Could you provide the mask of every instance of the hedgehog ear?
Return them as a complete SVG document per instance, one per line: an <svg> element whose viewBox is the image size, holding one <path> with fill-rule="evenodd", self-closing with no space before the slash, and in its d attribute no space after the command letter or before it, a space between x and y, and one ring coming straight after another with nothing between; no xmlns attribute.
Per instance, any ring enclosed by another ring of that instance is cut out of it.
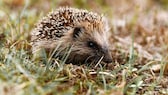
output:
<svg viewBox="0 0 168 95"><path fill-rule="evenodd" d="M73 38L78 38L80 34L81 33L85 30L84 29L83 27L75 27L73 31Z"/></svg>

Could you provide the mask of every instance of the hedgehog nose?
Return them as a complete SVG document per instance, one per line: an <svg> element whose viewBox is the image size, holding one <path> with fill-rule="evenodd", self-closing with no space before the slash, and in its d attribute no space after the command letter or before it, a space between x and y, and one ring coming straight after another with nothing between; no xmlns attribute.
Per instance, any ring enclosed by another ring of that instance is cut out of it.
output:
<svg viewBox="0 0 168 95"><path fill-rule="evenodd" d="M104 62L109 63L113 62L112 61L112 58L111 57L109 58L104 58Z"/></svg>
<svg viewBox="0 0 168 95"><path fill-rule="evenodd" d="M108 52L105 56L104 55L103 61L107 63L111 63L112 62L112 58L111 53Z"/></svg>

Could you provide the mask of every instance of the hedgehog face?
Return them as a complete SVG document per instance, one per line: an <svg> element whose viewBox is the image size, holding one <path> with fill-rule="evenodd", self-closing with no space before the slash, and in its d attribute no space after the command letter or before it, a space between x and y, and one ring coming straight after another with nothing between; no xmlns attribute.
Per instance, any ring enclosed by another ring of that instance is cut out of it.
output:
<svg viewBox="0 0 168 95"><path fill-rule="evenodd" d="M74 61L77 60L75 61L84 62L93 61L98 62L102 57L102 61L103 61L107 63L111 63L112 62L112 58L109 50L108 43L109 45L108 41L108 37L107 33L103 32L104 31L99 32L99 30L91 30L88 28L83 27L79 26L80 27L75 27L72 32L73 47L71 52L73 53L69 56L74 58L70 58Z"/></svg>

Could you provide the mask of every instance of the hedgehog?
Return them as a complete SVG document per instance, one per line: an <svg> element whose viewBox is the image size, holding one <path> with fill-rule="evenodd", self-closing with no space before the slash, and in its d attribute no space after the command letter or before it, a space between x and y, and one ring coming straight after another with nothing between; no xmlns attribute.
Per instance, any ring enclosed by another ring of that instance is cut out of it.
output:
<svg viewBox="0 0 168 95"><path fill-rule="evenodd" d="M33 54L36 54L38 50L44 49L49 52L53 51L57 55L53 57L61 58L60 59L67 55L66 63L78 64L82 63L97 62L102 61L100 62L110 63L112 62L112 58L109 47L110 49L109 39L110 35L108 23L107 18L102 15L100 15L97 13L88 11L88 10L74 8L68 7L61 7L51 12L45 17L44 17L38 22L33 30L32 29L31 36L32 50ZM71 50L68 54L67 50Z"/></svg>

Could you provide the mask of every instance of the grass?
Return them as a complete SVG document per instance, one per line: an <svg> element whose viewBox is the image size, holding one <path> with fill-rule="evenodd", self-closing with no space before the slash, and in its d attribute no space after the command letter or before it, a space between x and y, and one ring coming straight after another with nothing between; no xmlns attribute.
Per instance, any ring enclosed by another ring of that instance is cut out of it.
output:
<svg viewBox="0 0 168 95"><path fill-rule="evenodd" d="M127 13L123 11L125 15L129 18L131 13L132 20L128 19L125 26L121 26L115 23L111 23L112 30L112 36L110 40L112 44L112 53L114 61L112 64L104 64L104 63L93 65L82 65L78 66L70 64L64 64L64 61L59 61L55 58L53 64L51 64L52 59L47 57L44 52L45 60L46 64L40 63L39 60L34 60L30 48L30 33L33 28L35 23L42 17L51 10L61 5L68 4L71 6L75 6L90 9L95 9L96 12L96 6L100 6L103 10L98 11L113 17L109 17L110 20L116 20L115 16L119 17L122 16L122 12L115 13L117 5L114 4L110 1L104 2L100 0L96 0L91 3L86 3L89 1L77 1L71 2L59 1L55 0L54 3L48 1L44 1L37 0L38 4L32 1L24 1L21 3L22 0L15 0L21 2L15 2L6 0L2 0L0 3L0 72L0 95L56 95L54 94L62 95L72 95L76 94L89 95L134 95L138 94L151 95L155 94L158 95L168 95L168 78L166 74L168 58L166 52L168 52L168 47L166 43L168 43L168 36L167 32L168 30L167 26L168 24L167 20L161 23L156 19L160 11L164 11L164 9L156 8L154 10L150 4L142 12L140 8ZM156 20L154 24L146 23L149 28L145 28L143 21L138 23L138 19L144 18L144 22L149 15ZM151 14L145 13L151 9ZM158 14L152 14L156 12L158 10ZM112 8L110 4L115 5ZM152 27L153 24L155 27L153 30ZM149 32L148 29L152 31L154 32ZM130 2L130 7L132 7ZM155 66L158 68L153 68ZM128 10L124 11L129 11L129 7ZM121 2L127 3L123 1ZM51 5L52 7L48 6Z"/></svg>

